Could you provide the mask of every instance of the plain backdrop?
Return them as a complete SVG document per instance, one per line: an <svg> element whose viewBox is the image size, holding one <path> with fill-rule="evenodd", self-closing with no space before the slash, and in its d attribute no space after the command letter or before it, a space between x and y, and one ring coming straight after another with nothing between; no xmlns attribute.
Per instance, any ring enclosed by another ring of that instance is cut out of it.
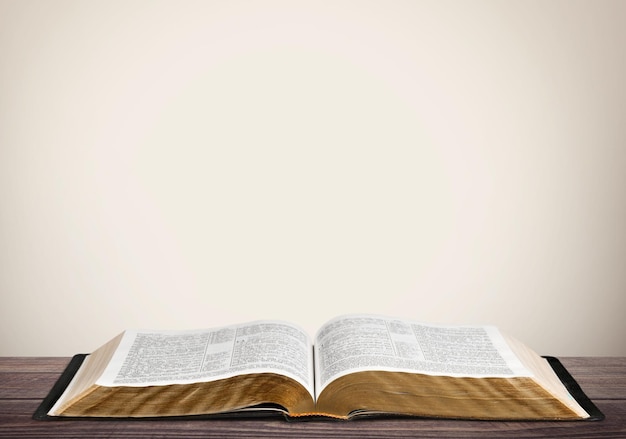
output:
<svg viewBox="0 0 626 439"><path fill-rule="evenodd" d="M201 328L268 318L293 321L314 334L321 323L340 313L375 313L428 322L495 324L546 355L626 355L626 1L392 1L132 1L0 0L0 355L66 356L91 351L126 328Z"/></svg>

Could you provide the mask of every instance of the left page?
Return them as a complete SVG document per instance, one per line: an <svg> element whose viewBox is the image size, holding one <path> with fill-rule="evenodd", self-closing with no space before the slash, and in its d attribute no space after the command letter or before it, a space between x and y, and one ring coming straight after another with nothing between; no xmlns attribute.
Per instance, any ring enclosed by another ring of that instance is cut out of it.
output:
<svg viewBox="0 0 626 439"><path fill-rule="evenodd" d="M148 386L205 382L251 373L275 373L287 376L299 382L313 395L314 391L312 344L306 332L292 324L276 321L257 321L249 323L204 330L166 331L142 330L125 332L119 346L104 372L95 384L102 386Z"/></svg>

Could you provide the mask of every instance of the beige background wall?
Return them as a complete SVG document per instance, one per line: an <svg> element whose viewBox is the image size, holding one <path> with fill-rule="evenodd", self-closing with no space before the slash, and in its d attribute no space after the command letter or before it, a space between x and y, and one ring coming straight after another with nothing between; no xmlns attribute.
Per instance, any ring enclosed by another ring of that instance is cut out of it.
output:
<svg viewBox="0 0 626 439"><path fill-rule="evenodd" d="M379 313L435 322L495 324L526 341L540 353L555 355L626 355L626 41L626 1L204 1L0 1L0 355L66 355L90 351L127 327L182 328L204 327L264 318L296 321L313 333L320 323L337 314L355 312Z"/></svg>

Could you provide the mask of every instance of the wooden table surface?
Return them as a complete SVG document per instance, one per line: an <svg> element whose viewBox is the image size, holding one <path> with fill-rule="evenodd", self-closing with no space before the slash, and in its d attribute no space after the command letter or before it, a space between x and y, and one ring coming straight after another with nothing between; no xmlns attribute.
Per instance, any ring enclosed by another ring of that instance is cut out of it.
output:
<svg viewBox="0 0 626 439"><path fill-rule="evenodd" d="M0 437L41 438L49 437L68 438L86 437L93 438L183 437L188 438L266 437L271 438L293 437L302 438L338 437L357 438L397 438L401 437L448 438L508 437L521 438L553 437L570 438L626 438L626 357L561 357L561 361L578 382L587 395L606 416L606 420L590 422L504 422L415 419L374 419L343 422L329 421L289 422L281 418L236 420L103 421L99 420L61 421L34 421L32 415L68 363L70 358L44 357L0 357Z"/></svg>

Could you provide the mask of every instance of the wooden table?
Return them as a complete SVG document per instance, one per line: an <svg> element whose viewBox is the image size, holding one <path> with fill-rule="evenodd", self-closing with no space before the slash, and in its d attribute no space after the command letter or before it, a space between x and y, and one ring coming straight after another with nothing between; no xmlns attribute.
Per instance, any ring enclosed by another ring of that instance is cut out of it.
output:
<svg viewBox="0 0 626 439"><path fill-rule="evenodd" d="M334 437L363 438L435 437L456 438L512 437L517 438L559 437L566 438L626 438L626 358L566 357L560 359L586 393L606 416L606 420L594 422L502 422L417 419L380 419L345 422L322 421L302 422L289 422L282 419L144 421L32 421L32 415L68 363L70 358L32 357L0 357L0 437L40 438L45 437L71 438L80 437L98 438L175 437L195 438L204 437L224 438L228 437L307 438Z"/></svg>

